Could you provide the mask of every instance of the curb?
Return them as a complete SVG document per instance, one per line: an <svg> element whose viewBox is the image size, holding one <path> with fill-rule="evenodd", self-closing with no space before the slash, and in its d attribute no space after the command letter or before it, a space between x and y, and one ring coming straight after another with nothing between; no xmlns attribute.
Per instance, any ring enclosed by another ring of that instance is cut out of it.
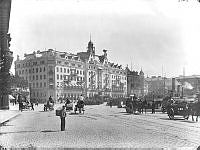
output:
<svg viewBox="0 0 200 150"><path fill-rule="evenodd" d="M0 127L3 126L8 122L12 120L21 115L22 114L17 114L9 118L4 120L5 121L0 122Z"/></svg>

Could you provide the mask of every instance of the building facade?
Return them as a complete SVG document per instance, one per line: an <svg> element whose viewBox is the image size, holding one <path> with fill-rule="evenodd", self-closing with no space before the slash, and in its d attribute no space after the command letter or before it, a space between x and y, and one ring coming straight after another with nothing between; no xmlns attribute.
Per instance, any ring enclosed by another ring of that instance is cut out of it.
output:
<svg viewBox="0 0 200 150"><path fill-rule="evenodd" d="M194 75L190 76L182 76L176 77L176 80L181 83L182 87L179 87L183 90L181 94L184 96L189 96L197 94L200 92L200 75Z"/></svg>
<svg viewBox="0 0 200 150"><path fill-rule="evenodd" d="M173 94L173 96L180 96L181 92L181 84L174 78L169 78L158 76L159 77L153 76L150 78L145 78L146 83L147 81L148 87L148 94L156 96L154 97L157 98L162 98L166 96L166 95Z"/></svg>
<svg viewBox="0 0 200 150"><path fill-rule="evenodd" d="M9 43L11 40L10 34L8 33L9 29L10 13L11 9L11 0L0 0L0 109L9 109L9 95L10 87L9 83L10 73L9 73L13 58L12 54L13 54L10 50L10 43Z"/></svg>
<svg viewBox="0 0 200 150"><path fill-rule="evenodd" d="M142 70L138 73L137 71L132 71L127 67L126 66L127 80L127 95L131 95L135 94L139 97L143 97L146 93L145 87L146 87L145 81L144 74Z"/></svg>
<svg viewBox="0 0 200 150"><path fill-rule="evenodd" d="M56 100L61 99L65 97L69 97L75 100L80 94L84 94L86 98L87 97L92 97L96 95L115 97L122 97L126 96L127 92L127 86L126 71L119 65L109 62L107 56L107 51L103 49L103 55L95 55L95 49L94 45L90 39L86 52L80 52L76 54L73 54L65 52L56 51L52 49L45 51L39 51L24 55L25 58L20 61L19 56L15 62L15 74L20 76L28 81L32 99L37 99L42 102L46 101L50 95Z"/></svg>

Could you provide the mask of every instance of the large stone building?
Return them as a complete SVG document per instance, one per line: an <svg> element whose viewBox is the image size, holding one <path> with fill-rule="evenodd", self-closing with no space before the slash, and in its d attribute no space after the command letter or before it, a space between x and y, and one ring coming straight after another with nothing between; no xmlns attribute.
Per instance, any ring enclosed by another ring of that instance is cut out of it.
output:
<svg viewBox="0 0 200 150"><path fill-rule="evenodd" d="M127 95L131 95L135 94L139 97L143 97L146 93L145 86L146 86L144 78L144 74L142 70L138 73L137 71L132 71L127 67L126 66L127 80Z"/></svg>
<svg viewBox="0 0 200 150"><path fill-rule="evenodd" d="M10 47L10 43L9 43L11 40L10 34L8 34L9 29L9 25L11 6L11 0L0 0L0 109L9 109L9 103L8 94L10 89L9 84L9 72L12 62L13 56L12 58L12 53L9 48Z"/></svg>
<svg viewBox="0 0 200 150"><path fill-rule="evenodd" d="M31 98L40 100L41 101L46 101L50 95L56 100L66 97L77 98L80 94L84 94L87 97L92 97L96 94L103 96L120 97L126 96L127 92L127 84L126 73L122 66L109 62L107 56L107 51L103 49L103 55L95 55L95 48L93 44L90 39L86 52L80 52L76 54L72 54L67 52L61 52L50 49L46 51L39 51L24 55L25 58L20 61L19 56L15 62L15 74L22 77L28 81L31 93Z"/></svg>

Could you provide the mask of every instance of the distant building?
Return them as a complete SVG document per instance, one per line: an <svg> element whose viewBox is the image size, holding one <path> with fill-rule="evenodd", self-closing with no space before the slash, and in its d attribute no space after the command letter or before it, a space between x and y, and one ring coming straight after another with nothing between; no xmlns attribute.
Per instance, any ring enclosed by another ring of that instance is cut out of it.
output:
<svg viewBox="0 0 200 150"><path fill-rule="evenodd" d="M183 95L187 96L188 95L194 95L200 92L200 75L194 75L190 76L182 76L176 77L176 80L180 82L183 88Z"/></svg>
<svg viewBox="0 0 200 150"><path fill-rule="evenodd" d="M127 95L131 95L135 94L139 97L143 97L145 95L146 91L145 85L144 74L142 70L138 73L137 71L132 71L127 67L126 66L127 80Z"/></svg>
<svg viewBox="0 0 200 150"><path fill-rule="evenodd" d="M150 78L145 78L146 83L147 81L148 87L148 94L153 95L157 98L161 98L167 95L172 94L173 94L174 97L175 95L175 94L179 96L181 92L181 89L180 88L181 84L174 78L169 78L158 76L159 77L153 76Z"/></svg>
<svg viewBox="0 0 200 150"><path fill-rule="evenodd" d="M50 49L46 51L39 51L24 55L25 58L20 61L19 56L15 62L15 73L23 78L28 81L30 89L31 94L31 98L40 100L41 101L46 101L50 95L56 100L66 97L71 97L69 98L76 99L80 94L84 94L87 97L92 97L96 94L103 96L118 97L122 97L126 96L127 92L127 85L126 72L121 65L115 64L108 61L107 55L107 51L103 49L103 55L95 55L95 48L93 44L90 39L87 49L87 52L80 52L76 54L72 54L67 52L63 52L57 51Z"/></svg>

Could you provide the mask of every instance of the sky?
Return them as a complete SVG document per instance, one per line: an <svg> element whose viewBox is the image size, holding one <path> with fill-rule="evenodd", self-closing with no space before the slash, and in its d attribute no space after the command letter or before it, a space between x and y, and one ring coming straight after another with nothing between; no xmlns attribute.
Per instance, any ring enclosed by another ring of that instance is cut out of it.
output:
<svg viewBox="0 0 200 150"><path fill-rule="evenodd" d="M39 50L43 51L50 48L71 53L75 53L86 50L87 45L90 39L90 35L96 49L96 55L103 55L102 49L108 50L108 57L109 61L123 66L124 68L128 65L130 69L137 71L143 70L146 76L158 76L175 77L183 74L183 70L185 70L185 75L200 75L200 65L199 61L200 51L199 37L200 33L200 21L199 17L200 11L200 3L196 0L181 1L179 0L12 0L9 30L12 38L10 50L14 52L14 61L18 54L22 59L24 54ZM14 62L11 71L14 72Z"/></svg>

